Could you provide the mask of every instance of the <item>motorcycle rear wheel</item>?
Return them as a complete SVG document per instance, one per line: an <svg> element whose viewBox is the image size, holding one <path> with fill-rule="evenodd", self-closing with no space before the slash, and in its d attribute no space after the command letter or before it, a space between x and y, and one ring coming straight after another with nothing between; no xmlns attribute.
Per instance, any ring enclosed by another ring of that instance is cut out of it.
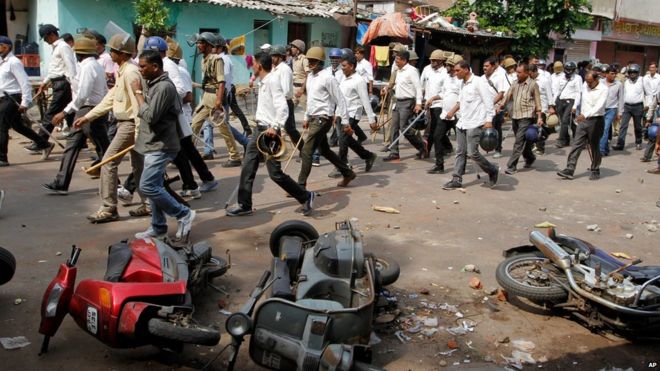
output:
<svg viewBox="0 0 660 371"><path fill-rule="evenodd" d="M16 263L15 259L12 253L4 248L0 247L0 285L4 284L10 281L15 273Z"/></svg>
<svg viewBox="0 0 660 371"><path fill-rule="evenodd" d="M555 275L561 276L561 272L557 268L552 265L550 261L540 253L530 253L511 256L500 263L496 270L496 280L507 292L516 296L523 297L536 302L545 302L558 303L566 301L568 293L561 285L550 278L542 281L532 277L532 273L545 273L539 268L539 264Z"/></svg>
<svg viewBox="0 0 660 371"><path fill-rule="evenodd" d="M148 330L150 334L158 337L183 343L194 344L209 346L213 346L219 343L220 337L219 331L213 328L193 325L189 327L184 327L160 318L153 318L148 321Z"/></svg>

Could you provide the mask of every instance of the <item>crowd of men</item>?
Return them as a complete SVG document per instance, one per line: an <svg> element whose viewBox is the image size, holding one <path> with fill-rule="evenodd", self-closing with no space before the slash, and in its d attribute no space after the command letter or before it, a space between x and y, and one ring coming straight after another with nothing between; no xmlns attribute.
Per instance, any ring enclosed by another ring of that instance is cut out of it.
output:
<svg viewBox="0 0 660 371"><path fill-rule="evenodd" d="M322 155L335 166L329 177L341 178L337 186L346 187L358 176L348 162L348 148L365 161L365 172L370 171L379 156L362 146L368 137L358 123L365 117L373 134L384 129L386 162L400 162L399 141L404 137L417 151L417 159L429 158L432 147L435 160L429 174L445 173L445 158L455 151L452 178L442 186L446 190L461 188L468 158L474 161L488 176L487 184L496 186L501 169L481 153L484 137L495 138L493 158L502 158L505 117L510 119L514 141L505 174L515 175L521 156L526 168L532 168L537 156L543 156L548 134L558 132L557 148L572 146L564 169L556 175L572 180L581 151L586 148L591 158L591 180L599 180L602 157L624 149L628 124L633 120L636 150L642 150L643 138L650 138L641 160L647 162L660 153L660 138L653 133L660 93L660 79L655 62L650 64L648 73L642 76L639 66L633 63L621 69L614 65L582 66L572 62L554 62L551 72L545 70L545 61L533 57L518 63L511 57L485 59L482 76L477 76L467 61L457 54L434 49L420 75L417 53L400 44L390 45L393 61L389 83L382 88L380 100L373 96L374 74L363 49L330 49L327 67L325 49L317 46L308 49L301 39L284 45L265 45L248 61L259 93L252 127L238 107L227 40L208 31L195 36L197 50L202 57L202 83L193 82L177 42L156 36L146 38L138 53L135 40L125 33L112 36L110 40L90 29L65 41L54 25L41 25L39 36L53 48L47 75L34 95L52 94L38 133L23 121L34 96L22 63L12 53L12 40L0 35L0 42L0 167L9 166L8 153L9 128L33 141L26 149L47 159L55 145L49 141L55 127L68 123L68 132L59 170L53 181L42 186L50 194L67 195L79 153L87 145L93 146L97 159L88 173L99 178L100 208L87 217L93 224L119 220L118 203L130 204L136 192L141 202L130 216L152 216L150 227L136 237L163 237L167 232L166 215L178 220L176 236L183 239L189 232L196 214L183 199L198 198L219 186L205 161L214 158L213 129L218 128L230 156L224 167L242 167L235 205L225 211L228 216L252 215L252 187L260 161L265 161L270 178L299 203L302 215L312 214L315 193L307 188L307 179ZM300 171L295 181L281 165L282 156L272 153L285 134L299 153ZM179 194L170 190L166 181L166 166L172 162L179 170L183 185ZM120 181L118 167L127 153L131 161L131 176ZM391 119L380 123L373 109L379 105L391 111ZM298 105L305 111L300 133L293 111ZM230 109L241 122L243 134L229 123ZM201 88L201 99L195 110L193 106L193 88ZM452 131L456 134L456 149L449 138ZM657 166L648 173L660 174L660 158ZM338 145L339 153L332 151L333 142ZM193 167L202 182L195 181ZM243 145L243 156L236 141Z"/></svg>

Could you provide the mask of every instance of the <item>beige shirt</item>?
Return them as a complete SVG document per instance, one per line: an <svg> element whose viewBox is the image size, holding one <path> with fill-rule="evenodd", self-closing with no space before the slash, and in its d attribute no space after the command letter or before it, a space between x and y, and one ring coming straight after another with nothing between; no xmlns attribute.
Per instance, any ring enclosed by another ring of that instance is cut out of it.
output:
<svg viewBox="0 0 660 371"><path fill-rule="evenodd" d="M116 84L106 95L100 103L84 116L89 120L92 121L106 114L112 110L115 117L119 121L137 120L138 109L139 110L137 101L131 86L131 82L137 80L141 81L142 79L137 66L129 62L125 62L119 68L117 72Z"/></svg>
<svg viewBox="0 0 660 371"><path fill-rule="evenodd" d="M535 80L529 77L523 82L516 80L508 91L505 98L505 102L512 101L512 119L518 119L535 118L536 113L542 111L542 106L540 96L540 90Z"/></svg>
<svg viewBox="0 0 660 371"><path fill-rule="evenodd" d="M309 68L307 59L304 55L300 54L293 60L293 84L300 84L304 82L308 74L311 70Z"/></svg>
<svg viewBox="0 0 660 371"><path fill-rule="evenodd" d="M204 78L203 79L203 88L218 88L219 83L225 82L225 65L224 61L220 55L209 54L202 60L202 66ZM226 89L230 88L228 85Z"/></svg>

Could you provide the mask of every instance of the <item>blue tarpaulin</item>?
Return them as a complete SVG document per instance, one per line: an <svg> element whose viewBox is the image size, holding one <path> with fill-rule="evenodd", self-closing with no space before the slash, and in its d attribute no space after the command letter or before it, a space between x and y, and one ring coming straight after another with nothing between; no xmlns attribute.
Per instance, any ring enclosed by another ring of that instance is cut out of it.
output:
<svg viewBox="0 0 660 371"><path fill-rule="evenodd" d="M358 23L357 26L357 32L356 39L357 43L361 45L361 42L369 26L369 24L367 23Z"/></svg>

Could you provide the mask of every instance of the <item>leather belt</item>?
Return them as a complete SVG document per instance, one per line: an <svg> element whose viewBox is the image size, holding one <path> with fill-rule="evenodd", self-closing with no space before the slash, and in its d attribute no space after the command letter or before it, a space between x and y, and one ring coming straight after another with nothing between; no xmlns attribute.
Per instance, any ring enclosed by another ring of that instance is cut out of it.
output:
<svg viewBox="0 0 660 371"><path fill-rule="evenodd" d="M63 81L67 79L66 78L65 76L58 76L60 77L51 78L50 81L53 82Z"/></svg>
<svg viewBox="0 0 660 371"><path fill-rule="evenodd" d="M217 93L217 89L215 88L203 88L204 92L213 94Z"/></svg>
<svg viewBox="0 0 660 371"><path fill-rule="evenodd" d="M296 87L301 87L304 85L301 83L293 83L293 86Z"/></svg>

